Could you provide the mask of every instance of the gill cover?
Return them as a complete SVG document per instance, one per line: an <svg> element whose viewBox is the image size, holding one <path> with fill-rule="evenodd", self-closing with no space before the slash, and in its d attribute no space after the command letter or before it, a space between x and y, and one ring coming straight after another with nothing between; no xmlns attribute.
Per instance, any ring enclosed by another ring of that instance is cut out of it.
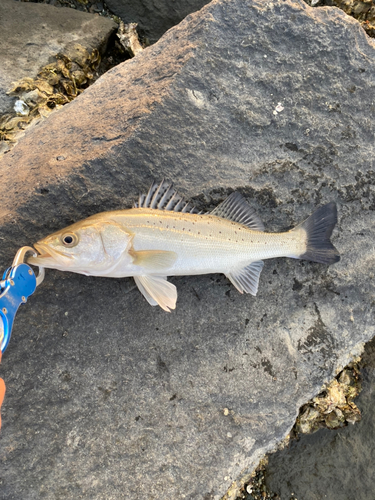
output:
<svg viewBox="0 0 375 500"><path fill-rule="evenodd" d="M84 274L97 274L104 271L108 272L116 266L123 253L130 249L133 235L120 225L110 220L103 220L93 217L84 221L78 222L39 241L34 247L42 254L36 258L32 257L27 262L49 268L67 270Z"/></svg>

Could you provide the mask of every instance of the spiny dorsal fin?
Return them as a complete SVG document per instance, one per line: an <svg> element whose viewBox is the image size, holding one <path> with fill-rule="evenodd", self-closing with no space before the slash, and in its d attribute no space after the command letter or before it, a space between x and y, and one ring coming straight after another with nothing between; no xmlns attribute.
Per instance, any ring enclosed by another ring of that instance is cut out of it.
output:
<svg viewBox="0 0 375 500"><path fill-rule="evenodd" d="M180 212L197 213L199 212L187 202L173 189L173 185L163 180L160 184L154 182L146 195L142 193L139 197L138 202L134 203L134 208L147 208Z"/></svg>
<svg viewBox="0 0 375 500"><path fill-rule="evenodd" d="M233 192L219 205L210 213L212 215L231 220L247 226L249 228L256 231L264 231L264 227L263 223L253 208L249 206L247 202L239 192Z"/></svg>
<svg viewBox="0 0 375 500"><path fill-rule="evenodd" d="M264 261L257 261L253 262L244 268L232 271L226 275L227 277L237 289L240 293L244 293L243 292L252 294L254 296L257 294L260 274L262 270L264 265Z"/></svg>

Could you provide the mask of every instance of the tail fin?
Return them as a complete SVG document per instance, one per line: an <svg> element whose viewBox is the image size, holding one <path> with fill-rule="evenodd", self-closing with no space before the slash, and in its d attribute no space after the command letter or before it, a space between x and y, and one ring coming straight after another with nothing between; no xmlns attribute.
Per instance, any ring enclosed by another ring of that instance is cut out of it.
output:
<svg viewBox="0 0 375 500"><path fill-rule="evenodd" d="M298 258L325 264L332 264L340 260L340 256L338 251L333 245L330 240L331 235L335 225L337 222L337 210L335 202L331 202L319 208L307 219L296 227L296 228L305 230L307 238L306 251Z"/></svg>

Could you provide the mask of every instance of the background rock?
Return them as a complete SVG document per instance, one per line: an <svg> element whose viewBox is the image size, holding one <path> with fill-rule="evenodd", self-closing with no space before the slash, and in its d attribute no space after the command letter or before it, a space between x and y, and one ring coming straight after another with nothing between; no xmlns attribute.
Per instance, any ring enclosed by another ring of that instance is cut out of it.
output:
<svg viewBox="0 0 375 500"><path fill-rule="evenodd" d="M1 0L0 5L0 30L1 34L0 55L0 114L11 111L17 98L13 96L7 96L6 92L12 87L12 83L26 77L35 78L42 67L51 61L51 57L64 50L69 44L77 42L90 51L95 48L104 49L110 35L116 27L115 23L110 19L69 9L63 9L41 4L18 2L11 0Z"/></svg>
<svg viewBox="0 0 375 500"><path fill-rule="evenodd" d="M29 130L19 144L0 161L1 181L1 261L7 266L19 246L31 244L52 231L99 211L127 207L155 179L168 178L203 210L215 206L233 189L239 189L259 212L268 230L284 230L307 217L317 205L336 200L340 219L333 240L343 256L341 262L329 268L317 264L281 259L266 262L257 298L239 295L222 275L172 278L180 293L176 311L170 314L148 306L131 280L102 279L50 272L40 289L19 312L9 348L3 358L2 371L8 387L3 416L1 470L3 498L79 498L160 498L217 499L231 487L227 498L234 498L243 478L256 466L260 457L283 439L294 423L300 405L309 400L374 334L374 168L374 42L368 39L360 26L337 9L313 9L300 2L217 0L169 31L159 42L103 76L72 103Z"/></svg>
<svg viewBox="0 0 375 500"><path fill-rule="evenodd" d="M371 446L375 438L375 422L373 409L375 402L375 344L374 340L366 345L364 360L362 391L356 401L363 415L361 422L339 430L330 431L323 429L314 434L300 437L299 441L293 441L289 447L269 457L269 463L266 473L266 483L273 491L278 493L281 500L289 500L292 496L306 500L319 500L323 498L367 500L372 498L375 475L372 464L375 460L375 448Z"/></svg>
<svg viewBox="0 0 375 500"><path fill-rule="evenodd" d="M200 9L210 1L208 0L107 0L106 2L111 11L128 23L135 22L139 24L139 27L152 43L158 40L168 29L177 24L189 14Z"/></svg>

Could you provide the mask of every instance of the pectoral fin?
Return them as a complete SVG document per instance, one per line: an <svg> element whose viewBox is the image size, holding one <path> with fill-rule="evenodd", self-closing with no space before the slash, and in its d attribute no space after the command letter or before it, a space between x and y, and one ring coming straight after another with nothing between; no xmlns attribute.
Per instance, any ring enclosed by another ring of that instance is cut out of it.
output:
<svg viewBox="0 0 375 500"><path fill-rule="evenodd" d="M264 265L264 261L257 261L253 262L244 268L232 271L225 276L230 280L240 293L249 293L255 296L257 292L259 283L259 277Z"/></svg>
<svg viewBox="0 0 375 500"><path fill-rule="evenodd" d="M177 295L177 289L173 284L167 281L167 277L161 276L153 276L146 275L142 276L135 276L134 279L139 289L151 306L159 305L164 310L168 312L176 307Z"/></svg>
<svg viewBox="0 0 375 500"><path fill-rule="evenodd" d="M173 265L177 258L177 254L172 251L149 250L145 251L133 251L129 252L133 258L133 263L141 267L157 272L161 270L165 270L169 269Z"/></svg>

